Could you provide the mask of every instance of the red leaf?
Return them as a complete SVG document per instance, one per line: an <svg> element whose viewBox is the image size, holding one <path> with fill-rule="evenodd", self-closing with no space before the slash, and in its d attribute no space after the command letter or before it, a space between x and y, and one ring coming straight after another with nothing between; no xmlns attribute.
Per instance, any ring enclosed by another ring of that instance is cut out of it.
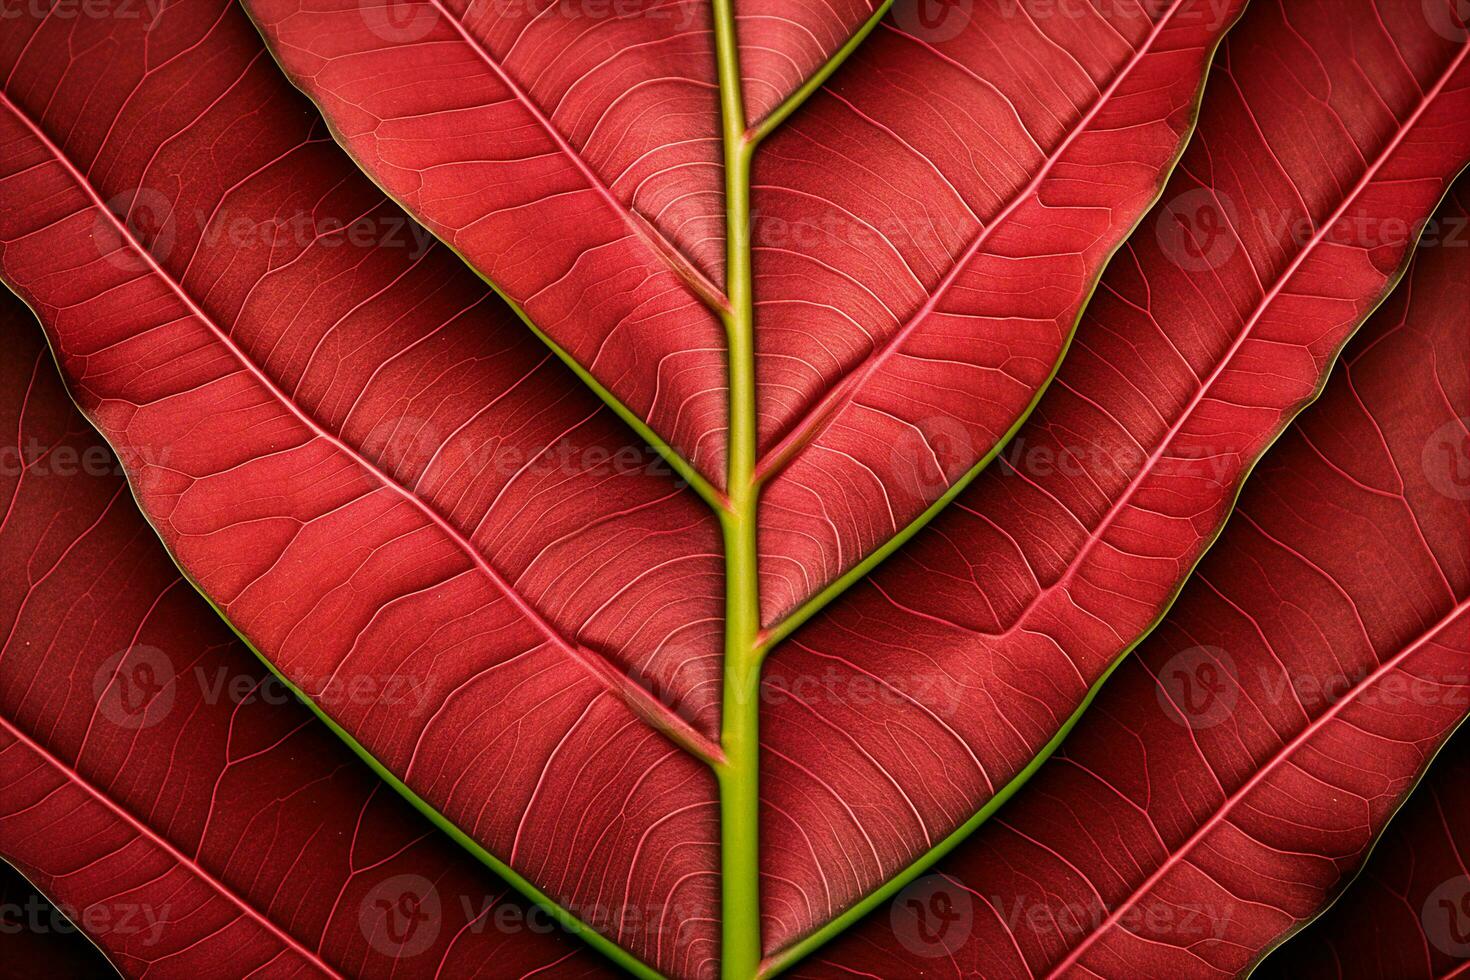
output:
<svg viewBox="0 0 1470 980"><path fill-rule="evenodd" d="M1037 475L1024 461L991 470L880 575L778 652L766 676L764 853L756 851L759 657L817 607L764 631L752 483L703 494L719 509L729 581L721 582L716 517L647 464L607 467L588 456L627 446L615 419L537 348L444 248L388 247L381 233L402 219L314 133L233 8L172 4L149 30L118 20L20 21L0 41L5 91L0 108L0 271L37 305L83 408L126 455L142 506L185 568L251 642L483 859L523 877L646 963L677 976L748 975L809 950L1003 801L1117 658L1154 621L1218 528L1244 470L1314 390L1335 351L1389 286L1417 225L1470 151L1465 37L1437 35L1416 8L1384 15L1363 0L1295 9L1291 24L1263 5L1233 42L1198 147L1174 191L1194 190L1201 172L1239 207L1265 216L1214 269L1173 248L1181 197L1173 193L1118 264L1058 383L1019 444L1093 446L1088 468ZM1168 85L1150 84L1090 116L1072 103L1049 124L1036 78L1001 86L1034 127L1064 129L1137 110L1143 130L1110 147L1155 154L1187 121L1178 63L1201 65L1212 31L1173 23L1171 6L1151 45L1094 51L1073 35L1075 61L1133 86L1167 63ZM347 681L384 687L407 681L425 700L409 708L354 703L339 692ZM855 71L791 123L796 134L869 82ZM1125 221L1071 245L1098 264ZM1076 204L1065 160L1051 169L1059 214ZM661 359L651 340L613 344L641 368ZM1000 24L1032 39L1070 26ZM933 704L935 678L960 695L949 709ZM976 239L998 243L1009 225L991 221ZM873 57L911 43L886 33ZM1139 209L1148 195L1136 174L1128 181ZM1392 235L1357 222L1403 222ZM588 297L622 295L603 282Z"/></svg>
<svg viewBox="0 0 1470 980"><path fill-rule="evenodd" d="M1443 980L1470 975L1470 791L1470 732L1463 728L1446 745L1415 792L1389 826L1360 875L1334 907L1266 959L1253 975L1264 980L1287 980L1308 975L1326 980Z"/></svg>
<svg viewBox="0 0 1470 980"><path fill-rule="evenodd" d="M461 851L391 793L263 668L179 576L127 495L116 461L68 400L36 328L19 304L7 298L0 311L0 427L16 440L4 448L0 555L15 577L0 606L0 858L13 863L55 900L126 976L314 976L477 975L491 963L497 977L521 976L553 966L558 977L607 975L597 956L534 920L528 929L525 907L488 873L473 874ZM402 921L386 917L406 898Z"/></svg>
<svg viewBox="0 0 1470 980"><path fill-rule="evenodd" d="M766 937L778 961L800 955L831 933L812 931L893 891L893 876L949 847L1007 797L1064 730L1115 661L1155 624L1222 524L1251 465L1316 390L1337 351L1392 285L1415 235L1470 152L1470 49L1427 28L1418 4L1382 29L1376 3L1313 3L1255 6L1230 35L1218 59L1195 139L1161 202L1111 266L1052 389L1002 458L927 529L851 594L773 653L766 666L763 768ZM1235 218L1218 227L1201 220L1187 230L1219 230L1221 241L1178 234L1180 218L1209 217L1223 208ZM1363 74L1361 64L1394 65L1394 70ZM1201 261L1179 246L1208 245Z"/></svg>
<svg viewBox="0 0 1470 980"><path fill-rule="evenodd" d="M182 566L256 648L384 765L476 843L633 950L671 972L692 972L715 940L714 915L673 919L665 910L715 908L718 837L712 772L695 755L717 753L721 583L714 517L629 438L617 420L549 355L447 250L415 236L402 215L348 167L270 63L242 12L222 2L170 5L152 28L128 19L17 19L6 28L0 172L0 268L41 313L78 402L123 455L142 507ZM416 692L411 705L381 705L347 696L358 686ZM96 48L111 55L68 64L67 52Z"/></svg>
<svg viewBox="0 0 1470 980"><path fill-rule="evenodd" d="M1199 83L1216 43L1243 3L1085 4L1086 16L1024 16L1015 0L978 3L963 32L945 41L940 27L914 35L887 24L756 158L754 279L761 451L762 622L771 627L866 558L882 556L932 506L990 458L1050 379L1108 258L1154 200L1198 109Z"/></svg>
<svg viewBox="0 0 1470 980"><path fill-rule="evenodd" d="M768 483L760 516L762 622L770 626L880 550L983 462L1047 383L1106 258L1149 205L1190 126L1207 57L1242 0L1093 5L1066 16L1027 17L1006 0L958 4L904 3L811 102L757 150L774 97L794 88L750 83L785 60L800 75L818 71L818 52L790 53L802 34L742 2L735 27L747 106L722 120L719 4L678 4L684 22L662 15L667 3L628 3L626 16L589 25L555 4L445 6L436 0L395 4L423 27L407 36L379 31L358 0L252 0L248 5L289 74L320 106L344 144L372 176L525 310L529 320L719 487L727 485L727 451L740 456L731 492L737 510L745 482ZM748 384L727 385L727 356L754 372ZM778 9L809 18L825 4L785 4ZM840 19L850 31L861 22L856 8Z"/></svg>
<svg viewBox="0 0 1470 980"><path fill-rule="evenodd" d="M1421 251L1409 281L1355 343L1322 398L1281 441L1243 496L1236 516L1162 625L1120 668L1060 753L998 817L927 877L802 975L886 974L889 965L925 960L935 977L1230 977L1241 975L1284 934L1315 914L1358 864L1441 744L1470 709L1470 413L1470 238L1470 181L1465 181L1430 234L1458 236Z"/></svg>

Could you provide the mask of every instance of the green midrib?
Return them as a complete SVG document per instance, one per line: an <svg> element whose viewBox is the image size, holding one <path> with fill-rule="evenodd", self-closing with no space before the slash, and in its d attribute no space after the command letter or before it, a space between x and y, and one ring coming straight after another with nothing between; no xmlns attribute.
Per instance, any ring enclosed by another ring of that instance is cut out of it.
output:
<svg viewBox="0 0 1470 980"><path fill-rule="evenodd" d="M756 980L784 971L880 904L955 846L1006 801L1055 750L1100 688L1106 673L1056 735L1008 786L948 837L824 927L765 959L762 954L759 875L759 690L763 658L773 647L914 535L992 461L1034 409L1051 378L996 446L927 510L880 549L765 632L760 625L757 541L760 482L755 478L757 451L753 281L751 266L750 168L755 149L816 92L877 27L895 0L883 0L868 19L809 79L755 126L748 125L744 109L733 0L712 0L726 180L727 309L716 309L726 330L728 349L729 421L726 492L721 493L693 465L535 324L525 310L451 245L451 250L505 300L534 333L605 403L660 454L719 517L725 550L726 602L724 689L720 743L725 759L713 765L720 793L722 976L725 980ZM435 823L526 896L549 910L560 923L636 976L657 978L660 974L599 933L487 851L405 785L301 691L299 697L389 783ZM363 172L378 183L323 111L331 135ZM1157 189L1160 194L1190 134L1186 132L1170 165L1161 170ZM1206 69L1192 109L1190 133L1198 113ZM257 24L269 52L279 61L268 33ZM315 103L313 95L282 65L283 72ZM281 681L287 681L268 659L254 651ZM380 189L401 206L405 205L379 183Z"/></svg>
<svg viewBox="0 0 1470 980"><path fill-rule="evenodd" d="M759 697L763 659L776 645L917 533L993 460L1033 411L1059 369L1087 302L1082 304L1050 373L1022 414L994 447L921 515L878 550L766 631L761 628L757 536L761 482L757 479L758 443L754 348L754 306L751 249L750 169L755 148L817 90L876 27L894 0L885 0L866 24L811 79L754 128L745 116L732 0L713 0L726 184L726 290L730 307L720 312L727 333L729 400L727 487L723 502L709 499L720 519L725 550L726 610L721 746L725 759L715 767L720 796L721 896L721 975L724 980L754 980L783 972L881 904L965 839L1014 794L1060 746L1113 671L1153 626L1118 656L1055 735L1007 785L950 835L823 927L765 958L760 928L759 763ZM1192 107L1191 124L1182 135L1172 160L1160 173L1154 201L1158 199L1191 136L1214 55L1226 32L1222 32L1206 61ZM1089 300L1108 262L1103 261L1089 285Z"/></svg>
<svg viewBox="0 0 1470 980"><path fill-rule="evenodd" d="M762 661L770 646L762 634L759 596L758 515L761 486L757 477L758 447L750 193L751 164L755 148L805 101L870 34L893 2L884 0L864 25L815 73L756 127L750 125L745 111L733 0L712 0L720 101L726 200L726 293L730 306L720 312L726 332L729 394L725 506L717 508L725 548L726 604L721 747L724 759L715 766L720 797L721 899L721 975L726 980L752 980L763 973L760 903L759 790L759 710Z"/></svg>
<svg viewBox="0 0 1470 980"><path fill-rule="evenodd" d="M722 975L728 980L748 980L758 973L762 952L759 907L759 703L760 663L757 647L760 626L757 539L759 490L753 481L757 455L753 284L751 270L750 181L751 142L745 115L732 0L714 0L714 23L723 138L726 204L726 291L730 308L722 313L727 336L729 390L726 488L727 506L720 514L725 551L726 589L724 672L721 742L724 759L716 768L720 797Z"/></svg>

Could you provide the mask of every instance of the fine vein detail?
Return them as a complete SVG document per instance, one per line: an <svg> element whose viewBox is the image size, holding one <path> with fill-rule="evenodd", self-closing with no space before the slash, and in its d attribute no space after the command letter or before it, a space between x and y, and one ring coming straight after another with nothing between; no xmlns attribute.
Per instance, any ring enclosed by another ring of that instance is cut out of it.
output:
<svg viewBox="0 0 1470 980"><path fill-rule="evenodd" d="M344 454L387 490L404 500L459 548L477 570L523 614L551 645L558 648L633 712L691 754L711 762L719 759L719 751L694 726L648 691L632 683L605 663L602 656L565 636L519 593L512 583L456 528L418 495L316 420L254 362L213 318L107 206L89 180L41 127L6 95L0 91L0 107L7 111L41 143L118 235L170 290L191 314L213 334L241 368L317 438Z"/></svg>
<svg viewBox="0 0 1470 980"><path fill-rule="evenodd" d="M490 53L486 48L440 0L428 0L431 6L514 96L517 101L529 112L563 155L573 164L592 189L622 217L634 234L644 241L664 260L671 272L703 303L718 313L729 310L729 299L695 267L693 263L648 221L630 207L624 206L578 152L572 147L525 90Z"/></svg>

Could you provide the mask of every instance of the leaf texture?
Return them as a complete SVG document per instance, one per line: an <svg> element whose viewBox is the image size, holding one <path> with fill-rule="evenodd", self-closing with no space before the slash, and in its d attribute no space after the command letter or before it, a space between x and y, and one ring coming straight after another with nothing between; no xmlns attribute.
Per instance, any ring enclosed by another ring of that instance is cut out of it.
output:
<svg viewBox="0 0 1470 980"><path fill-rule="evenodd" d="M0 39L0 273L36 307L82 409L123 452L142 507L182 566L256 649L483 859L538 889L648 967L682 978L774 970L808 951L1002 803L1116 660L1159 616L1220 525L1247 467L1315 390L1336 351L1391 285L1417 228L1470 153L1465 37L1437 33L1421 11L1353 4L1258 5L1233 36L1185 168L1108 276L1060 376L1015 444L1088 459L1044 473L1020 456L991 467L870 581L820 612L869 549L900 541L857 520L832 522L843 557L771 586L774 553L743 481L684 490L615 417L631 409L719 483L693 446L734 420L745 451L787 445L759 477L754 452L731 453L770 502L893 371L921 370L924 344L985 321L1007 370L1037 379L1000 399L943 408L992 434L970 442L979 461L1045 380L1098 268L1144 206L1188 127L1198 76L1234 5L1166 4L1144 22L1118 7L1113 34L983 4L957 37L942 41L886 27L756 155L751 219L814 220L802 194L822 192L848 229L899 205L889 182L906 153L937 159L951 189L908 187L909 199L968 203L968 229L938 249L895 243L925 282L882 339L840 355L846 365L787 406L800 415L824 389L842 392L805 427L720 416L671 393L698 438L688 442L594 371L622 403L607 408L506 312L473 275L348 168L277 74L240 13L213 0L170 6L148 30L120 21L26 19ZM520 95L485 96L492 68L467 39L501 26L525 30L486 44L539 45L572 61L590 56L545 9L528 23L435 6L425 44L375 35L330 2L319 11L256 11L269 33L302 32L295 59L371 41L365 51L295 70L301 84L356 64L352 103L386 151L458 152L450 135L481 131L404 111L425 89L466 101L474 118L532 112ZM728 331L715 347L653 293L752 330L760 289L745 296L694 246L657 246L669 229L619 216L608 247L557 234L553 218L518 206L513 229L613 268L613 279L505 254L539 276L554 268L567 310L633 372L660 369L666 327L725 372ZM890 104L918 72L956 74L946 113L1011 142L990 154L908 128ZM837 144L834 116L864 117L873 167L816 186L801 154ZM1179 203L1206 181L1255 222L1228 226L1226 255L1196 268L1209 228ZM1055 355L1035 358L1013 313L944 304L1006 294L999 277L954 289L981 267L1007 270ZM541 153L556 127L494 128L483 139L541 166L575 166L566 152ZM416 707L345 703L331 696L345 679L421 691ZM1047 84L976 74L999 42L1023 64L1048 64ZM408 184L454 178L455 162L388 177L344 136L389 190L418 208ZM554 198L596 232L610 198L583 188ZM481 265L574 360L584 360L523 296ZM753 659L773 646L762 689L729 689ZM768 329L747 334L753 376L770 373ZM469 207L488 201L482 155L472 155ZM554 184L507 173L501 188L535 196ZM1005 243L1039 226L1045 249L1019 252ZM566 106L618 90L609 83L559 95ZM753 240L757 264L779 263L767 230ZM763 759L751 750L755 726L730 711L761 713ZM943 480L898 509L943 502ZM377 69L408 53L421 59L408 74ZM603 317L588 296L638 309ZM681 383L706 393L709 376L692 367ZM852 515L875 499L853 482Z"/></svg>
<svg viewBox="0 0 1470 980"><path fill-rule="evenodd" d="M1461 237L1455 246L1423 248L1404 287L1354 342L1323 396L1266 457L1229 526L1164 622L1119 669L1064 747L1017 799L884 917L875 917L801 976L870 975L923 959L937 977L1232 977L1241 975L1280 938L1313 916L1348 878L1470 705L1470 498L1465 488L1465 441L1470 432L1470 251ZM1470 223L1470 184L1463 183L1441 213L1440 231Z"/></svg>
<svg viewBox="0 0 1470 980"><path fill-rule="evenodd" d="M249 641L378 760L465 834L565 904L667 972L694 976L714 953L718 834L712 773L697 757L717 725L721 584L713 517L516 323L446 249L412 237L402 214L349 168L271 65L243 14L223 2L172 5L146 35L135 20L18 21L4 34L0 269L42 316L78 402L126 458L139 502L183 568ZM345 684L410 685L421 696L409 707L333 698ZM102 49L109 57L72 60L70 52Z"/></svg>
<svg viewBox="0 0 1470 980"><path fill-rule="evenodd" d="M387 37L365 22L357 1L261 0L247 4L289 74L319 105L346 147L373 177L527 312L528 319L718 486L725 486L730 412L752 412L760 454L761 618L769 627L891 541L988 456L1048 380L1105 260L1149 204L1189 129L1209 52L1242 3L1110 4L1078 16L1033 18L1008 0L963 4L928 24L907 4L768 143L756 148L771 101L752 92L751 72L764 73L796 35L768 33L762 5L734 7L746 103L736 127L752 173L727 172L720 151L721 105L706 4L687 31L643 37L670 24L648 8L553 44L542 35L569 21L548 4L536 17L492 5L458 12L430 2L407 4L436 25L422 40ZM732 294L702 306L649 263L626 259L611 217L603 231L588 181L554 178L566 164L541 146L511 94L525 89L542 110L553 141L563 133L591 170L616 176L614 197L683 246L706 276ZM743 356L721 332L749 317L757 395L749 405L727 384L727 363ZM649 49L684 52L664 76L641 64ZM628 117L657 96L659 124ZM678 75L698 96L658 96ZM826 44L790 64L811 75ZM733 179L750 201L733 204L724 187ZM727 227L726 210L749 224L748 232ZM782 4L810 18L822 5ZM833 22L856 26L857 9Z"/></svg>
<svg viewBox="0 0 1470 980"><path fill-rule="evenodd" d="M1470 975L1470 934L1466 898L1470 891L1470 763L1464 728L1447 743L1419 786L1378 843L1368 863L1343 897L1324 915L1269 956L1252 975L1263 980L1279 980L1310 975L1328 980L1445 980Z"/></svg>
<svg viewBox="0 0 1470 980"><path fill-rule="evenodd" d="M332 123L347 145L388 190L525 308L544 332L718 483L724 468L726 377L721 309L729 304L725 294L725 187L712 6L693 0L651 0L621 6L612 16L594 17L556 1L482 5L435 1L364 6L354 3L266 4L250 8L314 94L331 92ZM755 113L769 112L874 12L861 0L816 4L751 6L740 22L742 46L755 53L741 82Z"/></svg>
<svg viewBox="0 0 1470 980"><path fill-rule="evenodd" d="M1224 521L1248 469L1317 389L1337 351L1393 284L1421 226L1470 155L1470 47L1430 29L1420 9L1364 3L1255 3L1228 37L1217 62L1194 140L1160 203L1110 266L1053 386L1004 455L923 532L838 603L773 651L766 667L762 734L767 954L778 957L858 902L1003 801L1115 663L1157 621Z"/></svg>
<svg viewBox="0 0 1470 980"><path fill-rule="evenodd" d="M179 575L129 497L115 459L68 399L34 322L16 300L6 297L0 317L0 424L7 434L0 553L12 574L0 596L0 854L60 903L126 977L390 977L412 968L417 975L594 977L610 975L595 954L567 936L525 927L526 908L493 876L466 863L462 852L390 791L266 671ZM399 688L362 693L404 703L419 692ZM0 973L19 977L20 961L5 959ZM43 972L56 976L62 962L53 959Z"/></svg>
<svg viewBox="0 0 1470 980"><path fill-rule="evenodd" d="M1217 40L1243 3L1086 4L1082 17L1027 17L1003 0L978 4L964 34L939 44L886 23L813 100L756 155L753 178L756 363L760 386L762 619L770 627L898 536L988 457L1047 384L1108 257L1158 194L1162 170L1176 159L1198 107L1199 83Z"/></svg>

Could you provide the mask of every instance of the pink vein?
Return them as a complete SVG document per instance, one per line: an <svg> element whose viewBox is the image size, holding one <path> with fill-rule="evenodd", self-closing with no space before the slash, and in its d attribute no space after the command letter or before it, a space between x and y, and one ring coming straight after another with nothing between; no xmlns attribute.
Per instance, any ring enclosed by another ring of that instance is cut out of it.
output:
<svg viewBox="0 0 1470 980"><path fill-rule="evenodd" d="M1248 781L1232 792L1187 841L1165 859L1157 869L1123 901L1117 905L1108 918L1076 946L1066 959L1048 973L1047 980L1052 980L1074 965L1101 935L1117 926L1130 907L1153 887L1219 824L1226 819L1235 806L1240 803L1279 766L1285 763L1316 734L1377 682L1401 667L1404 662L1470 611L1470 599L1464 599L1428 630L1374 671L1276 752Z"/></svg>
<svg viewBox="0 0 1470 980"><path fill-rule="evenodd" d="M759 462L756 471L757 481L768 479L787 464L809 443L818 436L846 405L856 398L859 389L897 350L933 310L993 234L1018 209L1030 200L1073 144L1088 128L1132 71L1152 50L1153 45L1185 0L1174 0L1166 16L1162 17L1148 36L1116 74L1108 86L1031 179L976 237L923 304L895 334L831 388Z"/></svg>
<svg viewBox="0 0 1470 980"><path fill-rule="evenodd" d="M706 305L719 312L727 312L730 308L730 301L723 291L713 283L648 221L617 198L537 105L473 34L438 0L428 0L432 5L546 132L562 154L574 164L595 192L623 217L633 231L662 257L674 273Z"/></svg>
<svg viewBox="0 0 1470 980"><path fill-rule="evenodd" d="M719 748L685 719L592 650L568 640L513 588L464 535L411 491L391 478L386 472L323 427L293 401L230 338L134 236L131 230L108 209L88 180L36 124L0 90L0 103L20 121L62 166L100 213L105 214L123 240L129 243L156 276L165 281L191 314L212 331L247 373L316 436L345 454L389 490L408 502L464 552L500 593L555 646L561 649L634 712L690 752L710 763L722 757Z"/></svg>
<svg viewBox="0 0 1470 980"><path fill-rule="evenodd" d="M140 836L161 849L186 870L211 886L215 891L328 976L342 978L340 973L255 909L224 883L97 789L74 769L16 728L8 719L0 715L0 727L50 766L65 775L67 779L135 830Z"/></svg>

